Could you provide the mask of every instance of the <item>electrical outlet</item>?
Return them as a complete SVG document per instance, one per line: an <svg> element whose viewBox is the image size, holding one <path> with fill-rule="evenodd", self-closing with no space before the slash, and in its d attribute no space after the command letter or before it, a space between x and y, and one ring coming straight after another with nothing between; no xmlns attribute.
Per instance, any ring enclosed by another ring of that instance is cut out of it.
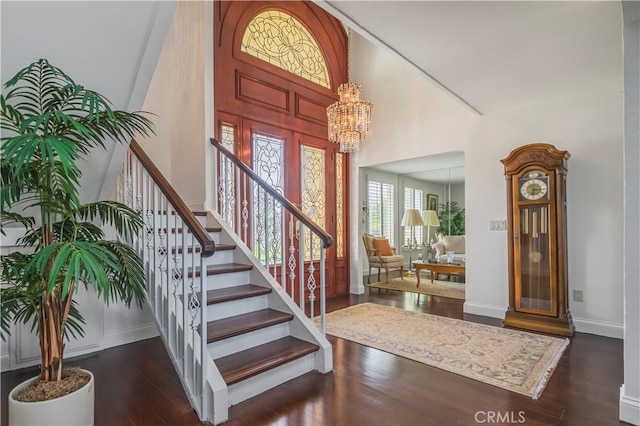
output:
<svg viewBox="0 0 640 426"><path fill-rule="evenodd" d="M573 290L573 301L578 302L583 302L583 291L581 290Z"/></svg>

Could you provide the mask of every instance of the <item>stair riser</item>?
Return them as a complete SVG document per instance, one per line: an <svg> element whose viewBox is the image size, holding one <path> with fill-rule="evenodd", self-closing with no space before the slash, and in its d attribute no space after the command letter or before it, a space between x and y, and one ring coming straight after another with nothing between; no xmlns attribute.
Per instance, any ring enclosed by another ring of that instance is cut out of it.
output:
<svg viewBox="0 0 640 426"><path fill-rule="evenodd" d="M251 277L251 271L237 271L239 272L234 272L222 274L209 275L207 279L207 286L209 290L215 289L226 288L240 285L249 284Z"/></svg>
<svg viewBox="0 0 640 426"><path fill-rule="evenodd" d="M227 302L208 305L207 317L209 321L212 321L237 315L248 313L254 311L268 308L268 295L261 295L263 296L254 297Z"/></svg>
<svg viewBox="0 0 640 426"><path fill-rule="evenodd" d="M182 232L174 233L176 232L169 232L168 234L164 234L165 242L167 244L169 244L169 248L180 247L182 244ZM220 232L209 232L209 237L217 244L222 244L222 240ZM197 240L191 238L191 232L188 232L186 240L187 246L192 243L197 246L200 244ZM160 237L156 235L156 244L160 245Z"/></svg>
<svg viewBox="0 0 640 426"><path fill-rule="evenodd" d="M208 350L213 359L220 358L235 353L288 336L290 331L289 322L275 325L251 332L232 337L216 342L208 344Z"/></svg>
<svg viewBox="0 0 640 426"><path fill-rule="evenodd" d="M234 250L222 250L220 251L216 251L212 256L205 258L205 265L210 265L230 263L234 262ZM198 251L194 257L191 253L187 253L184 259L185 264L187 268L192 267L194 260L196 266L200 266L200 256ZM178 265L182 265L182 254L177 254L178 261ZM171 265L173 264L175 255L171 253L170 257Z"/></svg>
<svg viewBox="0 0 640 426"><path fill-rule="evenodd" d="M312 353L283 365L237 383L230 386L228 396L230 405L234 405L253 397L301 375L314 370L315 362L315 353Z"/></svg>
<svg viewBox="0 0 640 426"><path fill-rule="evenodd" d="M216 251L212 256L205 258L205 263L208 265L214 265L223 264L234 263L234 258L235 250L222 250L220 251Z"/></svg>

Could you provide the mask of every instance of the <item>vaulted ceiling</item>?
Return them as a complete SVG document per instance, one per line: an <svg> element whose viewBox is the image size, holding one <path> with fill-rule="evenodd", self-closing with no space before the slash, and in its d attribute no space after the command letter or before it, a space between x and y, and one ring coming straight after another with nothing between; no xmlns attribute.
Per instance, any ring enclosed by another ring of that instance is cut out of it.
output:
<svg viewBox="0 0 640 426"><path fill-rule="evenodd" d="M622 7L619 1L586 2L575 1L352 1L329 0L317 2L360 34L377 44L389 48L479 112L483 113L517 104L579 91L595 86L621 81L622 41Z"/></svg>
<svg viewBox="0 0 640 426"><path fill-rule="evenodd" d="M317 4L333 14L347 26L378 46L394 52L479 114L486 114L516 105L565 95L603 85L622 84L622 7L619 1L385 1L318 0ZM464 180L464 169L458 166L465 161L462 153L449 153L445 157L423 158L378 165L376 169L432 181L434 167L444 172L453 167L459 175L454 180Z"/></svg>

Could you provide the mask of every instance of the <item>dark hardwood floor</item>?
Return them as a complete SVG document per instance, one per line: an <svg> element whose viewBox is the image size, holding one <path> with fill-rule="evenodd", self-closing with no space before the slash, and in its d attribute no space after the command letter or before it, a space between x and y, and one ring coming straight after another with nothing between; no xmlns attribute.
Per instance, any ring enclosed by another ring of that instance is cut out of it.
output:
<svg viewBox="0 0 640 426"><path fill-rule="evenodd" d="M623 344L621 340L577 333L562 358L540 399L536 400L348 341L328 336L334 348L334 369L330 374L309 373L230 409L228 425L351 426L369 425L384 426L503 424L550 425L618 425L618 392L623 379ZM156 338L109 349L68 362L91 370L96 378L96 425L199 425L197 417L190 407L160 339ZM460 300L382 290L374 290L361 296L341 296L330 299L327 304L329 312L366 301L405 309L500 326L500 320L463 314ZM34 369L2 373L2 425L7 425L6 402L9 390L18 383L34 375Z"/></svg>

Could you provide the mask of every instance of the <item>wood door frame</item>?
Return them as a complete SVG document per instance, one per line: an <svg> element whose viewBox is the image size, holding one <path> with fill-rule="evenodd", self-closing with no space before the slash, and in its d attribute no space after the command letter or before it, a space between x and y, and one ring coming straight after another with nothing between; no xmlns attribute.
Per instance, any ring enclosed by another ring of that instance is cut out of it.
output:
<svg viewBox="0 0 640 426"><path fill-rule="evenodd" d="M260 123L261 128L272 126L282 131L265 133L277 135L283 133L292 134L298 146L303 139L313 139L317 145L325 150L326 181L324 189L334 197L333 205L327 205L325 229L337 240L337 205L335 198L335 158L338 146L327 141L327 126L326 107L338 99L337 86L347 80L348 40L343 24L312 2L268 2L216 1L214 8L214 63L216 135L220 135L220 125L223 121L236 126L236 155L251 167L251 123ZM266 9L282 11L296 18L310 31L322 52L328 69L331 88L327 88L284 70L241 51L241 42L244 30L253 17ZM349 278L348 155L344 154L343 173L344 192L342 201L344 228L342 238L344 246L343 257L338 258L335 245L327 250L326 257L328 269L333 277L327 277L327 294L333 294L336 289L340 295L349 291ZM300 170L300 146L294 147L285 142L286 168ZM296 194L290 201L300 205L300 177L287 182L285 193ZM339 284L335 283L337 274L342 277ZM323 139L327 143L317 143Z"/></svg>

